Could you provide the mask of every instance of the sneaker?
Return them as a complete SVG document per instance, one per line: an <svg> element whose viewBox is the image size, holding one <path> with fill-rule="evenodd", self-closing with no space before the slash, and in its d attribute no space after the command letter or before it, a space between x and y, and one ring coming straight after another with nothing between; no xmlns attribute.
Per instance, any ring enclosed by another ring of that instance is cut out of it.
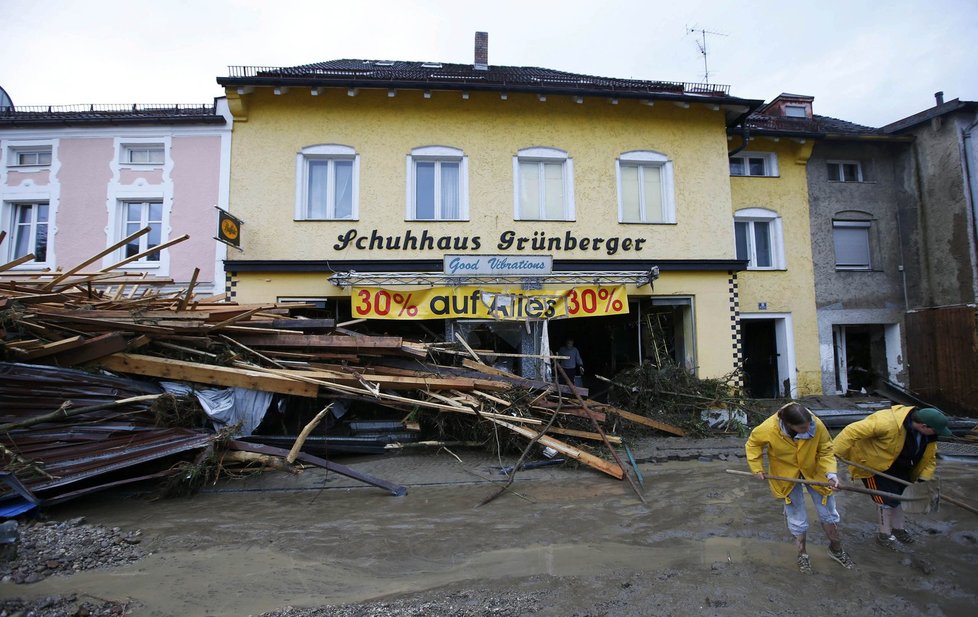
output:
<svg viewBox="0 0 978 617"><path fill-rule="evenodd" d="M899 550L896 537L892 535L888 535L880 533L876 534L876 540L877 544L883 547L894 551Z"/></svg>
<svg viewBox="0 0 978 617"><path fill-rule="evenodd" d="M892 529L892 536L898 541L903 544L914 544L914 539L910 533L904 529Z"/></svg>
<svg viewBox="0 0 978 617"><path fill-rule="evenodd" d="M803 553L798 556L797 560L799 571L803 574L813 574L809 555Z"/></svg>
<svg viewBox="0 0 978 617"><path fill-rule="evenodd" d="M831 558L847 569L851 569L854 567L854 563L846 552L841 549L837 552L833 551L829 548L828 553Z"/></svg>

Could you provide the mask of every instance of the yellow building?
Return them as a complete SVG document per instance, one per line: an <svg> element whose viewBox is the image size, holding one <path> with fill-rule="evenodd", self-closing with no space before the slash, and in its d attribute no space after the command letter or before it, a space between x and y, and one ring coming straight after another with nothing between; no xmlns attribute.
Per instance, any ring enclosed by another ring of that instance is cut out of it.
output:
<svg viewBox="0 0 978 617"><path fill-rule="evenodd" d="M753 396L761 398L781 395L799 397L822 392L806 167L816 139L823 134L805 131L805 124L791 121L812 117L812 97L783 94L754 113L742 126L730 130L730 176L738 258L749 260L747 269L738 275L740 310L742 363L747 390Z"/></svg>
<svg viewBox="0 0 978 617"><path fill-rule="evenodd" d="M573 337L583 356L586 375L610 375L627 366L668 355L707 378L732 373L739 361L737 276L747 263L737 257L731 213L737 204L772 205L743 195L753 189L730 182L727 132L762 102L731 97L726 86L601 78L542 69L488 65L485 34L479 33L472 65L344 60L280 69L236 67L222 79L234 118L229 210L243 221L241 251L229 256L226 266L231 293L238 302L312 302L339 322L365 317L370 331L464 340L478 349L497 352L499 361L526 375L538 374L538 363L515 355L543 354ZM785 270L776 306L796 287L811 289L811 263L802 270ZM805 204L804 166L793 163L785 190L794 190L791 215ZM764 296L751 280L750 299Z"/></svg>

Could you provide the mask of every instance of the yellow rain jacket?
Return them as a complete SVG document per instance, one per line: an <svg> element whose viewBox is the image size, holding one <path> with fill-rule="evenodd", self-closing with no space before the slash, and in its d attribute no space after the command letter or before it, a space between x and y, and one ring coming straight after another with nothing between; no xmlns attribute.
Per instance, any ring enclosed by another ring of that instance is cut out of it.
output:
<svg viewBox="0 0 978 617"><path fill-rule="evenodd" d="M767 451L769 474L794 478L803 477L809 480L828 482L828 473L836 473L837 467L832 441L827 429L820 419L812 415L812 425L813 437L808 439L793 439L783 431L778 416L774 414L755 428L751 433L745 445L747 461L752 473L764 472L762 458L765 450ZM769 480L769 487L775 497L791 503L788 496L796 484L781 480ZM812 488L823 496L823 504L832 491L829 487L813 486Z"/></svg>
<svg viewBox="0 0 978 617"><path fill-rule="evenodd" d="M903 426L907 415L913 411L914 407L898 405L874 413L861 420L846 426L835 439L835 452L843 458L879 471L886 471L896 460L904 446L907 429ZM919 479L928 480L932 478L936 469L937 441L927 444L923 455L911 472L911 480L915 481ZM850 477L854 479L867 478L875 474L856 467L849 466Z"/></svg>

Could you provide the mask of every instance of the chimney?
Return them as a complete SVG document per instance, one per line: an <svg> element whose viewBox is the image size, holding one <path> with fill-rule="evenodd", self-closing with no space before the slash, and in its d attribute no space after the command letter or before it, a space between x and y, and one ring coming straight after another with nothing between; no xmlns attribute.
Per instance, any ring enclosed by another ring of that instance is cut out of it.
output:
<svg viewBox="0 0 978 617"><path fill-rule="evenodd" d="M944 104L944 95L943 91L939 91L934 94L936 102L936 106L939 106Z"/></svg>
<svg viewBox="0 0 978 617"><path fill-rule="evenodd" d="M488 70L488 32L475 32L474 59L474 69L479 70Z"/></svg>

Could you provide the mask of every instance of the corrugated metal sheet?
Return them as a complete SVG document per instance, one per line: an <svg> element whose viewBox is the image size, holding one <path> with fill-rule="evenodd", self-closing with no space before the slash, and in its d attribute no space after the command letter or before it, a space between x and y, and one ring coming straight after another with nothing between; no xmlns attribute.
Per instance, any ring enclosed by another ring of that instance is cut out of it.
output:
<svg viewBox="0 0 978 617"><path fill-rule="evenodd" d="M978 418L978 314L973 306L936 308L911 312L906 315L908 357L910 384L912 390L924 399L938 406L947 413Z"/></svg>
<svg viewBox="0 0 978 617"><path fill-rule="evenodd" d="M0 433L0 463L24 489L47 505L123 483L167 473L175 461L185 452L207 448L213 437L212 433L179 428L160 428L155 426L148 402L142 401L109 410L95 409L66 418L17 427L17 423L59 410L65 402L70 402L69 410L79 411L119 400L160 392L158 385L126 378L47 366L0 363L0 424L15 426ZM8 482L0 485L0 508L15 508L26 503L22 495Z"/></svg>

